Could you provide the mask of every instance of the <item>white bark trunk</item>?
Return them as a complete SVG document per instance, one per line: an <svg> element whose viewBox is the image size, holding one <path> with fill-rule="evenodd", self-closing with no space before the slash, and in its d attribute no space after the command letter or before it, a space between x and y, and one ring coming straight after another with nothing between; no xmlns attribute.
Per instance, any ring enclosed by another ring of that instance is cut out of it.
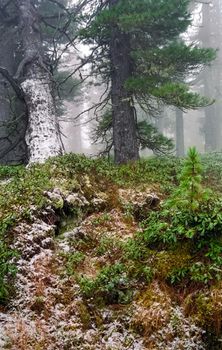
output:
<svg viewBox="0 0 222 350"><path fill-rule="evenodd" d="M23 59L18 67L16 75L20 75L23 71L23 81L21 84L24 94L24 98L27 106L28 122L28 126L26 136L26 142L28 147L29 159L29 163L38 162L43 162L50 157L60 155L63 149L56 117L55 112L53 98L51 88L51 82L50 75L44 61L44 53L41 35L41 31L37 9L31 0L16 0L19 11L20 26L19 26L21 33L23 53Z"/></svg>
<svg viewBox="0 0 222 350"><path fill-rule="evenodd" d="M29 163L37 162L41 163L50 157L56 156L62 153L62 146L60 138L56 115L55 114L53 101L47 77L43 77L40 79L33 77L33 79L26 79L22 84L22 88L25 94L26 103L28 107L29 117L29 123L26 135L26 141L29 152Z"/></svg>

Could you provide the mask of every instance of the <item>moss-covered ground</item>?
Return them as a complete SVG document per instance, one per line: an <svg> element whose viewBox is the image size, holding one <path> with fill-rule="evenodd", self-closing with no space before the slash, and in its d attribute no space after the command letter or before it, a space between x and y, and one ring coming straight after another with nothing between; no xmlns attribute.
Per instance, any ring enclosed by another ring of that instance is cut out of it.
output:
<svg viewBox="0 0 222 350"><path fill-rule="evenodd" d="M51 159L42 165L33 165L28 168L20 167L0 167L0 233L1 237L0 256L0 296L2 304L9 302L13 289L9 286L16 273L16 252L10 248L18 233L15 228L20 223L31 223L38 218L57 224L56 241L62 239L64 232L71 230L79 223L82 233L78 238L69 242L71 250L59 253L63 266L58 272L69 279L69 283L77 284L83 301L78 304L79 313L83 327L89 328L93 321L100 328L102 321L98 309L108 306L115 306L117 310L130 310L130 328L145 338L147 349L159 349L157 344L162 344L160 338L165 338L164 331L160 334L161 329L172 323L172 333L169 337L185 337L178 332L175 324L183 322L176 307L182 308L184 316L206 332L205 337L210 349L221 349L218 341L222 330L222 162L222 154L214 154L202 157L201 162L203 167L201 185L210 189L210 197L190 212L187 208L165 206L166 201L177 191L180 184L179 176L184 166L184 160L163 157L143 159L139 162L118 167L106 160L98 159L91 159L81 156L71 154ZM49 198L48 192L52 193L56 188L66 196L79 192L89 204L85 206L72 205L68 207L66 203L56 198ZM155 194L161 201L153 206L146 203L146 198ZM63 303L69 303L72 298L68 285L64 289ZM57 218L44 217L44 212L50 205L53 209ZM40 295L35 304L39 313L43 307ZM154 332L159 333L157 342L151 337ZM102 200L97 203L94 198Z"/></svg>

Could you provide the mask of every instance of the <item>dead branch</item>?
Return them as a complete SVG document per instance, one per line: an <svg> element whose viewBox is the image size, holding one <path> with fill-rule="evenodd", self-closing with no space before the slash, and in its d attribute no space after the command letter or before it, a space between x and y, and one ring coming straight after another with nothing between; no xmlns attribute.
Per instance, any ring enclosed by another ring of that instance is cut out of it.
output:
<svg viewBox="0 0 222 350"><path fill-rule="evenodd" d="M0 67L0 72L4 78L8 81L14 90L16 94L20 100L24 101L24 94L22 89L19 85L16 79L10 74L6 68L2 67Z"/></svg>

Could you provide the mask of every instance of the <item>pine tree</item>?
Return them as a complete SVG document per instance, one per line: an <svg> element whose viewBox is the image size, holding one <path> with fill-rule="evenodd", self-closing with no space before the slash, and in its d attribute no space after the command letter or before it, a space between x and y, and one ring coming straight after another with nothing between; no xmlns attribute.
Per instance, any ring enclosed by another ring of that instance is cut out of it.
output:
<svg viewBox="0 0 222 350"><path fill-rule="evenodd" d="M178 187L171 197L167 202L168 207L175 207L182 208L188 210L194 211L198 209L200 205L209 200L211 194L210 190L203 187L202 184L202 166L200 156L197 151L195 147L191 147L188 151L187 156L184 162L183 168L179 178L180 182Z"/></svg>
<svg viewBox="0 0 222 350"><path fill-rule="evenodd" d="M159 155L168 154L172 153L174 149L174 145L172 139L167 138L163 134L159 132L155 126L145 120L140 120L142 121L137 121L137 141L141 150L149 149L153 151L154 154ZM94 129L94 133L92 135L92 139L94 142L102 145L103 149L100 153L100 155L105 155L110 156L111 151L113 147L112 121L112 116L110 112L111 111L107 111L98 122L97 128Z"/></svg>
<svg viewBox="0 0 222 350"><path fill-rule="evenodd" d="M24 161L26 157L26 147L24 138L26 125L26 120L23 106L17 98L9 82L0 74L0 164L16 164ZM15 73L16 67L16 63L18 56L18 33L14 27L13 22L9 21L8 12L10 12L11 16L15 18L15 15L12 4L5 1L1 0L0 3L0 44L1 48L0 53L0 67L4 67L13 76Z"/></svg>
<svg viewBox="0 0 222 350"><path fill-rule="evenodd" d="M137 138L136 104L151 114L156 110L160 104L172 105L182 109L193 109L207 105L210 101L189 90L189 86L184 83L185 76L195 73L204 65L212 61L215 57L215 52L210 49L201 49L194 45L187 45L180 39L180 34L186 31L191 22L191 17L189 11L190 0L173 0L169 1L159 0L111 0L98 3L92 0L90 4L95 11L90 22L81 32L81 37L84 42L93 46L90 58L92 63L92 74L99 75L111 86L105 102L110 98L112 106L112 116L114 151L116 163L124 163L128 161L139 159L139 146Z"/></svg>
<svg viewBox="0 0 222 350"><path fill-rule="evenodd" d="M63 54L58 54L59 46L62 43L69 47L68 42L72 43L73 28L75 28L75 19L76 11L72 8L67 6L68 0L51 1L47 0L16 0L12 1L0 0L0 27L6 32L11 28L17 33L17 48L19 52L15 65L14 71L10 71L5 63L0 67L0 73L11 85L19 98L25 107L26 113L26 133L25 137L27 146L29 162L41 162L45 160L49 157L61 154L62 150L62 146L55 107L55 102L53 85L54 81L53 72L58 69L59 60ZM12 54L15 57L16 48ZM24 139L24 133L21 135ZM4 11L4 16L1 15Z"/></svg>

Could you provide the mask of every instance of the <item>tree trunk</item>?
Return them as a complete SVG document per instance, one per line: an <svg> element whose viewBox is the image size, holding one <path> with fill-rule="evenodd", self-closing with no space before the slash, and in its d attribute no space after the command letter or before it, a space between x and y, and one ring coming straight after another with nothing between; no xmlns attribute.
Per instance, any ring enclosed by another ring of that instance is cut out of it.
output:
<svg viewBox="0 0 222 350"><path fill-rule="evenodd" d="M131 75L131 71L130 44L129 35L121 32L117 26L112 29L112 32L110 46L111 72L111 91L112 107L113 129L114 157L117 164L122 164L131 161L139 160L139 148L137 138L137 127L135 114L133 104L133 100L131 94L127 92L124 85L126 81ZM110 0L110 7L114 6L119 0Z"/></svg>
<svg viewBox="0 0 222 350"><path fill-rule="evenodd" d="M21 84L24 94L24 98L27 106L28 116L28 126L26 136L26 141L29 153L29 162L44 162L47 158L58 155L62 153L62 145L56 116L51 88L50 74L47 69L44 63L44 56L41 39L37 12L35 7L32 4L31 0L17 0L17 6L19 10L19 21L20 25L23 51L23 59L18 68L17 74L22 73L24 78Z"/></svg>
<svg viewBox="0 0 222 350"><path fill-rule="evenodd" d="M219 150L220 138L221 137L220 132L220 116L219 112L217 115L217 105L218 101L212 105L208 107L205 108L204 132L205 140L205 152L213 152L217 150ZM215 83L213 71L216 68L211 67L205 72L204 73L204 92L206 96L214 97L213 96L214 94L212 86Z"/></svg>
<svg viewBox="0 0 222 350"><path fill-rule="evenodd" d="M219 1L215 1L211 6L207 3L202 5L202 25L201 38L204 47L211 47L217 49L219 48L218 52L217 57L213 65L209 68L205 70L204 75L204 94L208 97L215 98L216 102L211 106L205 108L204 132L205 140L205 151L208 152L216 151L221 149L221 126L222 122L221 103L221 69L220 65L221 59L221 23L221 10Z"/></svg>
<svg viewBox="0 0 222 350"><path fill-rule="evenodd" d="M24 139L26 125L23 111L23 107L16 98L15 94L7 80L2 76L0 74L0 164L17 164L25 161L26 157L26 147ZM3 26L0 29L1 46L0 57L0 66L5 67L10 74L14 75L15 65L14 51L16 46L13 38L15 34L10 27L7 31ZM16 113L12 114L14 110Z"/></svg>
<svg viewBox="0 0 222 350"><path fill-rule="evenodd" d="M184 127L183 112L179 109L177 107L176 112L176 154L178 157L182 157L185 155L184 138Z"/></svg>

